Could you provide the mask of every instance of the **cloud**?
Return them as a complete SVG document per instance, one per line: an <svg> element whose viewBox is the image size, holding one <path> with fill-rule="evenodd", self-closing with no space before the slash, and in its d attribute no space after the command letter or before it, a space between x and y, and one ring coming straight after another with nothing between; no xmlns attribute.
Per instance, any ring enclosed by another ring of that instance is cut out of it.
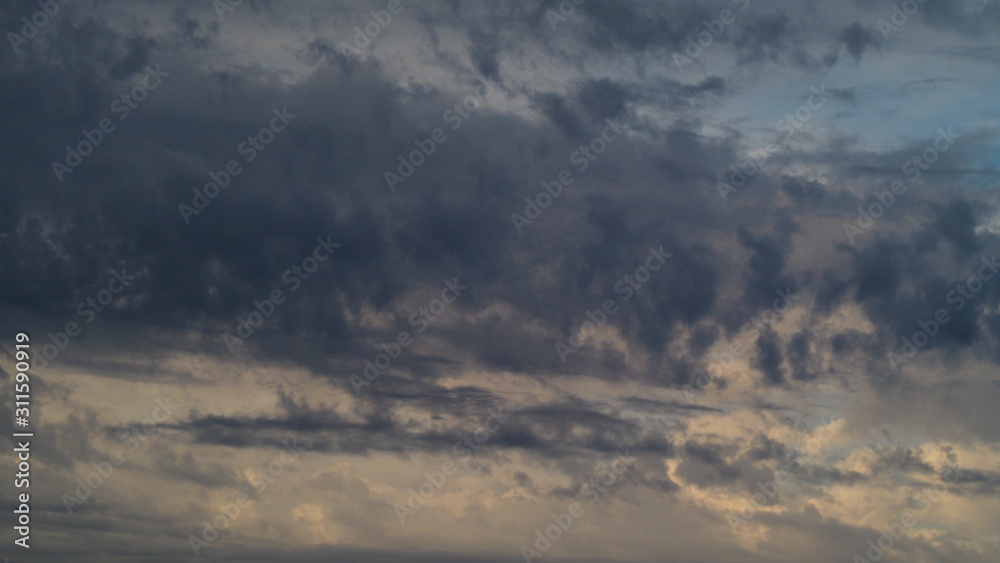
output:
<svg viewBox="0 0 1000 563"><path fill-rule="evenodd" d="M652 561L668 550L677 561L846 561L882 533L882 513L897 513L953 462L968 469L921 525L933 542L911 534L889 558L970 561L997 559L989 528L996 501L998 284L988 281L958 310L953 299L997 249L995 92L980 78L993 71L989 28L997 6L932 1L889 41L880 39L878 7L783 2L745 9L731 1L674 3L584 2L553 30L546 17L560 2L404 4L359 56L345 57L342 45L390 5L244 3L220 21L212 5L69 3L23 49L0 49L1 138L0 303L4 333L29 332L33 357L53 356L32 378L32 417L37 417L32 513L56 541L37 546L43 560L172 560L189 556L188 537L257 481L250 479L293 438L306 449L202 555L210 560L491 561L512 556L550 516L580 501L586 514L546 556L567 561ZM77 488L167 394L184 407L70 515L61 495ZM790 462L801 451L793 482L765 501L746 528L734 534L726 519ZM393 510L449 459L459 468L402 528ZM725 9L740 13L686 71L669 63ZM943 307L951 317L897 374L886 359ZM591 506L579 493L626 449L635 462L622 481ZM105 119L116 127L60 183L52 169ZM716 184L749 157L766 160L736 195L723 202ZM113 108L157 65L170 74L123 118ZM243 168L187 223L178 208L211 188L232 160ZM455 446L472 440L495 408L512 418L467 458ZM39 5L20 1L0 18L4 30L17 32ZM350 383L382 354L396 355L360 395ZM263 319L234 354L225 342L256 310ZM830 108L798 118L819 86L831 93ZM950 149L926 158L942 127L961 135ZM535 201L540 213L520 234L510 219ZM105 303L109 283L122 268L137 278ZM595 328L564 362L557 351L588 324ZM443 283L456 279L469 288L440 310ZM560 195L542 206L543 187L569 174ZM340 244L326 261L313 258L318 238ZM414 170L390 191L385 173L400 173L401 159ZM797 296L791 306L769 317L780 291ZM15 377L16 351L8 339L4 378ZM613 143L601 137L609 119L626 127ZM296 115L279 133L270 126L276 110ZM648 256L661 246L671 257L654 270ZM888 205L884 193L898 180L908 188ZM482 77L494 88L468 109ZM843 229L873 219L853 243ZM887 424L892 446L869 444ZM650 535L649 521L674 524ZM595 320L610 299L617 311ZM392 352L404 332L413 344ZM274 291L286 298L267 313ZM844 51L855 64L836 66Z"/></svg>

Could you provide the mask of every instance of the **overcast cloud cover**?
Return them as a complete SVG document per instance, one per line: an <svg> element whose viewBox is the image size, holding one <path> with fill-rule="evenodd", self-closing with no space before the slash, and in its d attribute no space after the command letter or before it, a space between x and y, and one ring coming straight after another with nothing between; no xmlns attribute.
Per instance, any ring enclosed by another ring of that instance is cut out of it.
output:
<svg viewBox="0 0 1000 563"><path fill-rule="evenodd" d="M70 1L42 19L38 2L8 0L0 11L0 234L0 313L4 419L14 421L15 333L30 334L32 359L31 548L14 546L16 443L4 433L5 548L10 561L502 562L1000 562L1000 285L1000 112L1000 2L993 0L464 1Z"/></svg>

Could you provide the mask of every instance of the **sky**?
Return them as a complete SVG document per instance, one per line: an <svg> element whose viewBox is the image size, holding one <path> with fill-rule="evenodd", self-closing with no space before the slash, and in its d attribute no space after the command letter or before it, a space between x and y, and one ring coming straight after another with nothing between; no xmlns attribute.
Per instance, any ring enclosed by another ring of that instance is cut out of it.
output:
<svg viewBox="0 0 1000 563"><path fill-rule="evenodd" d="M670 562L1000 562L1000 200L998 196L1000 3L995 0L432 1L9 0L0 11L0 335L4 451L5 561L154 562ZM30 448L30 475L16 476L24 450Z"/></svg>

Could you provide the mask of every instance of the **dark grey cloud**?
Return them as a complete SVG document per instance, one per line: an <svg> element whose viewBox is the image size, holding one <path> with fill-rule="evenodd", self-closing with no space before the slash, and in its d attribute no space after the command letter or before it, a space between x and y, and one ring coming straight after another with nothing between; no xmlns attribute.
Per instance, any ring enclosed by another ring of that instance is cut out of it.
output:
<svg viewBox="0 0 1000 563"><path fill-rule="evenodd" d="M875 31L868 29L859 22L855 22L844 28L838 36L838 39L843 43L845 48L856 64L859 63L866 52L870 47L878 45L878 39Z"/></svg>

